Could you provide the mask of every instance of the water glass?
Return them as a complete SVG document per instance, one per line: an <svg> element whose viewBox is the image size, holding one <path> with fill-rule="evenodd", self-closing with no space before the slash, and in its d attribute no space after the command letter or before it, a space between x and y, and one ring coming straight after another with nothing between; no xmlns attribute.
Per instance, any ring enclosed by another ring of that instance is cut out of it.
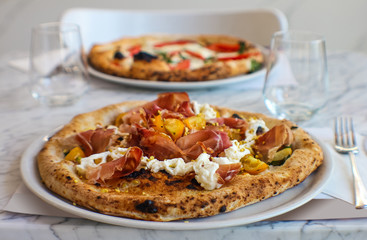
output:
<svg viewBox="0 0 367 240"><path fill-rule="evenodd" d="M32 29L30 55L30 88L32 96L44 104L50 106L61 106L73 104L86 92L87 88L88 74L85 54L83 48L80 32L78 25L69 23L60 23L59 22L42 24Z"/></svg>
<svg viewBox="0 0 367 240"><path fill-rule="evenodd" d="M309 119L326 104L328 97L328 78L327 61L325 39L319 34L306 31L290 31L276 32L272 38L271 47L267 67L267 71L263 90L263 94L265 105L272 114L281 119L287 119L299 123Z"/></svg>

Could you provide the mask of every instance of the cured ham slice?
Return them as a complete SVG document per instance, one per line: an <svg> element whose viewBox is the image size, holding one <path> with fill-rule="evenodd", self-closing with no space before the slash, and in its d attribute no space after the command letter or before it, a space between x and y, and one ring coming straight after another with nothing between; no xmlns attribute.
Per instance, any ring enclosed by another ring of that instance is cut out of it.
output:
<svg viewBox="0 0 367 240"><path fill-rule="evenodd" d="M114 179L129 175L136 170L140 163L143 151L137 147L131 147L126 153L123 157L116 159L112 161L100 164L98 167L92 168L87 169L86 176L89 182L94 183L99 180L103 182L106 180Z"/></svg>
<svg viewBox="0 0 367 240"><path fill-rule="evenodd" d="M147 119L154 116L158 114L158 111L162 111L169 115L176 115L175 118L182 118L182 116L178 116L181 114L186 117L193 116L195 115L192 108L188 94L185 92L170 92L166 93L159 94L157 99L153 101L147 103L142 106L133 109L126 113L122 118L122 123L127 124L138 124L147 127Z"/></svg>
<svg viewBox="0 0 367 240"><path fill-rule="evenodd" d="M154 101L160 108L179 113L187 117L195 115L192 108L188 94L185 92L170 92L166 93L163 93L158 95L158 99Z"/></svg>
<svg viewBox="0 0 367 240"><path fill-rule="evenodd" d="M86 156L89 156L93 154L98 153L105 151L107 147L110 143L111 137L113 135L114 131L113 129L107 129L105 130L101 128L97 128L96 130L90 130L80 133L79 132L76 136L77 141L80 143L83 150Z"/></svg>
<svg viewBox="0 0 367 240"><path fill-rule="evenodd" d="M162 133L148 130L143 128L139 128L138 131L141 137L139 145L143 150L146 156L154 156L157 160L162 160L180 157L183 157L184 155L183 151L179 148L169 136Z"/></svg>
<svg viewBox="0 0 367 240"><path fill-rule="evenodd" d="M158 99L156 100L155 101L159 107L173 111L177 111L180 106L185 102L190 102L190 99L187 93L185 92L169 92L167 93L163 93L158 95Z"/></svg>
<svg viewBox="0 0 367 240"><path fill-rule="evenodd" d="M241 168L241 163L234 163L230 164L225 164L219 165L219 167L216 172L219 176L218 179L218 183L220 184L224 184L229 181L238 174Z"/></svg>
<svg viewBox="0 0 367 240"><path fill-rule="evenodd" d="M205 151L212 156L216 156L227 148L232 145L228 136L225 132L220 131L208 130L201 130L194 133L185 136L180 138L176 142L177 146L182 149L185 155L186 156L191 159L196 159L199 155Z"/></svg>
<svg viewBox="0 0 367 240"><path fill-rule="evenodd" d="M248 125L247 121L243 120L244 119L234 118L227 118L221 117L219 118L211 119L210 122L215 122L219 124L220 125L225 125L231 128L240 129L241 133L244 133L247 129L249 125Z"/></svg>
<svg viewBox="0 0 367 240"><path fill-rule="evenodd" d="M254 149L262 156L262 160L266 162L272 160L275 154L280 148L284 146L288 146L292 144L294 140L293 134L291 130L287 125L283 124L275 126L267 132L259 137L254 145Z"/></svg>

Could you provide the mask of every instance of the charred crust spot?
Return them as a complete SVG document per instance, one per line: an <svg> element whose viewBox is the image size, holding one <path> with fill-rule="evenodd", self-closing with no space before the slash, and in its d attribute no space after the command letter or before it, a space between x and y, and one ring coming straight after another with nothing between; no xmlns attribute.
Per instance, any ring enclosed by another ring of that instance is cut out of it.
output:
<svg viewBox="0 0 367 240"><path fill-rule="evenodd" d="M124 178L136 178L142 175L146 172L146 170L142 168L143 169L138 170L140 171L135 171L127 176L123 177Z"/></svg>
<svg viewBox="0 0 367 240"><path fill-rule="evenodd" d="M224 197L225 199L229 197L229 195L225 195Z"/></svg>
<svg viewBox="0 0 367 240"><path fill-rule="evenodd" d="M188 189L195 190L199 190L195 187L197 186L192 185L194 184L190 184L185 187Z"/></svg>
<svg viewBox="0 0 367 240"><path fill-rule="evenodd" d="M198 190L200 189L200 185L195 178L192 178L191 180L191 184L187 185L186 187L187 189Z"/></svg>
<svg viewBox="0 0 367 240"><path fill-rule="evenodd" d="M217 200L214 198L213 197L210 201L212 201L210 202L214 204Z"/></svg>
<svg viewBox="0 0 367 240"><path fill-rule="evenodd" d="M101 196L97 196L97 199L101 199Z"/></svg>
<svg viewBox="0 0 367 240"><path fill-rule="evenodd" d="M155 202L151 200L145 200L144 202L135 206L135 208L139 211L146 213L157 213L158 211L157 207L155 205L154 206Z"/></svg>
<svg viewBox="0 0 367 240"><path fill-rule="evenodd" d="M298 128L298 126L291 126L291 130L299 129Z"/></svg>
<svg viewBox="0 0 367 240"><path fill-rule="evenodd" d="M97 182L97 183L94 184L95 186L100 187L101 185L101 184Z"/></svg>
<svg viewBox="0 0 367 240"><path fill-rule="evenodd" d="M164 170L159 171L164 174L169 178L173 178L171 177L173 176Z"/></svg>
<svg viewBox="0 0 367 240"><path fill-rule="evenodd" d="M279 182L277 181L276 180L275 185L279 185Z"/></svg>
<svg viewBox="0 0 367 240"><path fill-rule="evenodd" d="M73 179L69 176L66 176L66 179L71 180Z"/></svg>
<svg viewBox="0 0 367 240"><path fill-rule="evenodd" d="M276 191L272 194L277 195L279 193Z"/></svg>
<svg viewBox="0 0 367 240"><path fill-rule="evenodd" d="M197 186L201 186L200 185L195 178L192 178L191 181L192 184Z"/></svg>
<svg viewBox="0 0 367 240"><path fill-rule="evenodd" d="M181 183L183 181L181 180L177 180L171 181L165 180L165 184L168 186L170 186L174 185L178 183Z"/></svg>
<svg viewBox="0 0 367 240"><path fill-rule="evenodd" d="M226 206L224 205L220 207L219 212L221 212L221 213L226 211Z"/></svg>
<svg viewBox="0 0 367 240"><path fill-rule="evenodd" d="M156 182L157 180L158 179L152 176L151 176L147 179L153 182Z"/></svg>
<svg viewBox="0 0 367 240"><path fill-rule="evenodd" d="M204 202L201 204L201 208L204 208L210 204L208 202Z"/></svg>

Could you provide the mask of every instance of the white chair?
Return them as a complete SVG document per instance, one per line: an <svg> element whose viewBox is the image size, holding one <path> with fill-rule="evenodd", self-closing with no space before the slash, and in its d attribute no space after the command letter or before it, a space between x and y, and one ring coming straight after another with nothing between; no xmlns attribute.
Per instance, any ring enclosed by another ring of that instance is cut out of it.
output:
<svg viewBox="0 0 367 240"><path fill-rule="evenodd" d="M81 29L82 38L87 52L93 44L111 41L126 36L136 36L146 34L162 33L177 34L225 34L247 39L255 43L265 46L269 45L273 33L280 30L286 30L288 27L288 23L284 14L280 11L276 9L270 8L239 10L152 10L123 10L73 8L63 13L60 21L75 23L79 25Z"/></svg>

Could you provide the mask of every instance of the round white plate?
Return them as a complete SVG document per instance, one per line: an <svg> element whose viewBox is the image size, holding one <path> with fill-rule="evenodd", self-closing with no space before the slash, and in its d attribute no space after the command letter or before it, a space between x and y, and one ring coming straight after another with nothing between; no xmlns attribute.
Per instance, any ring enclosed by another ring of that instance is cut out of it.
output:
<svg viewBox="0 0 367 240"><path fill-rule="evenodd" d="M197 219L191 219L187 221L160 222L146 221L106 215L88 210L81 207L75 206L69 201L60 197L47 189L42 183L37 167L36 156L49 136L45 136L33 142L26 150L22 156L21 161L21 172L24 182L31 191L40 198L52 206L81 217L105 223L128 227L163 230L190 230L207 229L227 227L247 224L268 219L290 211L306 203L311 200L320 193L331 175L333 166L332 160L325 146L319 141L317 141L323 149L324 153L324 164L322 165L302 183L276 196L243 208L228 213L220 214L215 216Z"/></svg>
<svg viewBox="0 0 367 240"><path fill-rule="evenodd" d="M103 73L95 69L89 65L88 68L88 72L92 75L100 79L108 81L122 84L137 87L155 89L177 90L194 89L200 89L205 88L218 87L236 83L240 83L248 81L258 79L256 78L264 77L266 72L265 67L263 67L259 70L253 73L233 77L224 79L196 82L175 82L153 81L143 80L127 78L119 77Z"/></svg>

